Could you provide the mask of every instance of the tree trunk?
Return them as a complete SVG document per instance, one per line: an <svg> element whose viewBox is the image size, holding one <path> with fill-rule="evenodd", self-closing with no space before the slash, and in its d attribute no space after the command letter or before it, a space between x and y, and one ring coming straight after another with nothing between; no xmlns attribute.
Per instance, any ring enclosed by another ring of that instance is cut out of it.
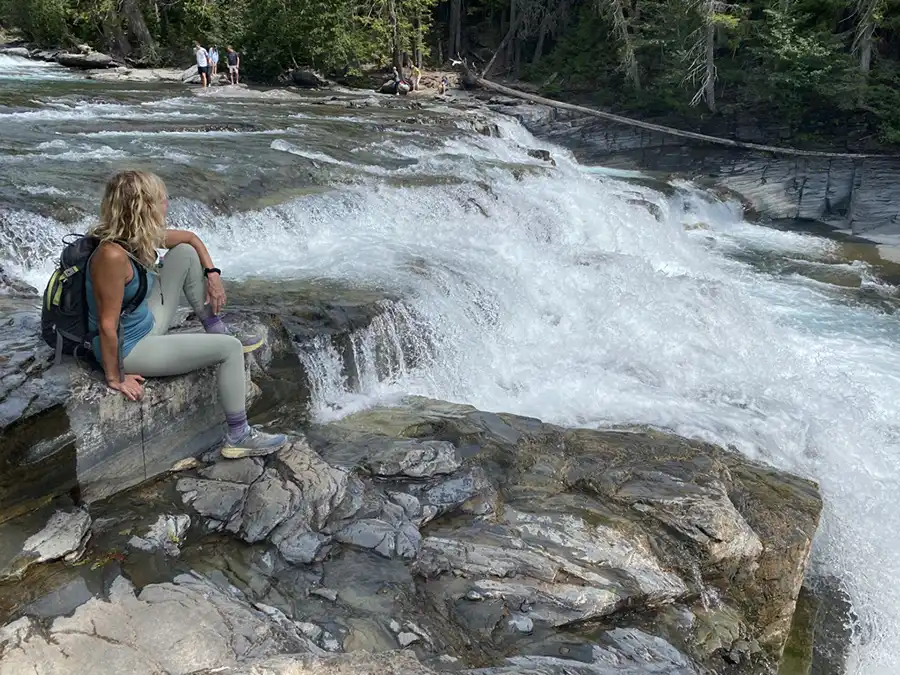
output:
<svg viewBox="0 0 900 675"><path fill-rule="evenodd" d="M623 48L622 65L633 87L636 91L640 91L641 87L639 67L630 33L628 29L629 25L626 18L622 0L611 0L609 2L613 17L613 25Z"/></svg>
<svg viewBox="0 0 900 675"><path fill-rule="evenodd" d="M861 14L853 46L858 53L859 65L859 80L857 100L857 106L862 107L865 103L868 84L868 80L872 62L874 34L876 26L875 15L879 5L879 0L870 0L858 8Z"/></svg>
<svg viewBox="0 0 900 675"><path fill-rule="evenodd" d="M518 41L517 37L513 32L512 37L507 46L506 62L508 71L515 69L516 47ZM518 26L518 13L517 0L510 0L510 26Z"/></svg>
<svg viewBox="0 0 900 675"><path fill-rule="evenodd" d="M154 58L156 50L155 44L152 35L147 26L137 0L123 0L121 4L121 10L126 20L129 32L138 41L138 50L142 58Z"/></svg>
<svg viewBox="0 0 900 675"><path fill-rule="evenodd" d="M704 85L706 102L711 112L716 112L715 87L717 73L714 60L715 50L716 26L709 17L709 22L706 28L706 45L705 76Z"/></svg>
<svg viewBox="0 0 900 675"><path fill-rule="evenodd" d="M519 15L516 22L511 24L504 38L491 59L486 66L482 74L482 77L487 78L499 54L504 53L512 37L518 29L518 25L521 15Z"/></svg>
<svg viewBox="0 0 900 675"><path fill-rule="evenodd" d="M396 0L390 0L388 8L390 21L392 29L392 58L393 66L399 70L397 71L402 73L403 64L401 57L399 26L399 22L396 7Z"/></svg>
<svg viewBox="0 0 900 675"><path fill-rule="evenodd" d="M449 29L448 58L457 58L461 52L462 14L461 10L462 0L451 0L450 8Z"/></svg>
<svg viewBox="0 0 900 675"><path fill-rule="evenodd" d="M545 40L548 30L547 25L550 17L549 13L541 23L537 42L531 63L534 65L539 63L543 55L543 52Z"/></svg>

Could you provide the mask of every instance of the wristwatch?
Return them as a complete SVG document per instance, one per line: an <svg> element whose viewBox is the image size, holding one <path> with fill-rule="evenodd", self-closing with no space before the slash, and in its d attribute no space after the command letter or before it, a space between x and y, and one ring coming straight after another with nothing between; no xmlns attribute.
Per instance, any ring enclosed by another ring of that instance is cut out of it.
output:
<svg viewBox="0 0 900 675"><path fill-rule="evenodd" d="M204 277L208 277L210 273L215 273L220 275L221 277L221 270L213 267L214 268L204 268Z"/></svg>

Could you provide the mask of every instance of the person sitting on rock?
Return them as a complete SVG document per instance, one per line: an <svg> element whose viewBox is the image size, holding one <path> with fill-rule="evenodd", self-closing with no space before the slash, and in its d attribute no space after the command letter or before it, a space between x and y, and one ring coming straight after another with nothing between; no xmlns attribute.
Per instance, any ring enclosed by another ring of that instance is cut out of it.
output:
<svg viewBox="0 0 900 675"><path fill-rule="evenodd" d="M228 427L222 455L227 458L268 455L286 443L286 436L269 434L247 424L244 354L262 346L264 339L255 335L243 341L233 336L219 315L227 300L220 276L204 243L192 232L167 228L165 223L168 201L164 182L156 175L140 171L122 171L109 180L101 205L99 222L88 233L102 241L88 263L86 286L89 329L99 334L93 339L93 352L103 368L108 386L133 402L142 398L144 377L177 376L217 364L217 387ZM170 333L182 292L200 320L206 333ZM121 310L138 293L138 265L147 269L147 294L135 310L120 317ZM169 249L161 263L157 263L157 248Z"/></svg>

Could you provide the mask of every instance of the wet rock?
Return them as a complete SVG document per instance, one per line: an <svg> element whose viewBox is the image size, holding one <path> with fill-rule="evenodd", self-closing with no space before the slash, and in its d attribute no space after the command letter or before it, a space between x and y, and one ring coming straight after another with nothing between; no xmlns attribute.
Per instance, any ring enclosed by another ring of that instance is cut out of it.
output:
<svg viewBox="0 0 900 675"><path fill-rule="evenodd" d="M425 580L422 588L444 619L481 644L515 643L518 632L509 626L510 617L526 617L542 632L563 627L575 632L583 622L600 619L614 623L625 606L638 624L665 632L660 613L691 617L689 629L671 632L673 644L713 672L761 673L780 658L822 503L815 484L756 463L720 448L657 432L566 430L531 419L479 412L471 408L411 397L398 408L374 408L328 426L350 439L381 438L449 441L471 458L467 467L449 475L400 484L384 493L388 505L402 510L402 519L430 527L411 570ZM357 517L386 521L387 505L380 516L370 516L366 506ZM714 610L693 607L698 596Z"/></svg>
<svg viewBox="0 0 900 675"><path fill-rule="evenodd" d="M550 151L543 149L536 149L532 148L527 150L528 155L534 158L539 159L552 165L552 166L556 166L556 163L551 154Z"/></svg>
<svg viewBox="0 0 900 675"><path fill-rule="evenodd" d="M184 514L178 515L165 514L160 516L143 537L134 536L128 541L129 546L148 552L161 551L170 556L178 556L180 552L180 547L189 528L191 523L190 517Z"/></svg>
<svg viewBox="0 0 900 675"><path fill-rule="evenodd" d="M230 482L246 484L251 484L263 474L263 464L259 459L250 457L233 460L218 461L214 464L199 471L200 476L209 480Z"/></svg>
<svg viewBox="0 0 900 675"><path fill-rule="evenodd" d="M15 56L25 58L30 58L30 50L25 47L0 47L0 53L9 56Z"/></svg>
<svg viewBox="0 0 900 675"><path fill-rule="evenodd" d="M296 86L304 88L318 88L328 85L327 81L322 78L316 73L311 71L299 69L294 69L291 73L291 81Z"/></svg>
<svg viewBox="0 0 900 675"><path fill-rule="evenodd" d="M595 646L592 651L591 662L582 662L547 656L522 656L509 658L503 666L465 671L469 675L686 675L699 675L699 670L680 652L663 640L634 629L615 629L604 634L604 644Z"/></svg>
<svg viewBox="0 0 900 675"><path fill-rule="evenodd" d="M297 511L300 505L301 493L295 484L282 478L275 470L269 468L259 480L250 487L243 508L240 530L241 537L250 544L264 539L281 523Z"/></svg>
<svg viewBox="0 0 900 675"><path fill-rule="evenodd" d="M397 651L375 654L357 652L344 655L322 657L298 655L285 655L247 663L215 671L202 671L193 675L435 675L434 671L419 662L411 651Z"/></svg>
<svg viewBox="0 0 900 675"><path fill-rule="evenodd" d="M304 441L298 441L278 454L277 461L287 477L298 487L302 496L302 515L311 529L318 530L322 529L332 513L344 499L348 487L349 473L345 470L329 465Z"/></svg>
<svg viewBox="0 0 900 675"><path fill-rule="evenodd" d="M451 443L435 441L402 441L393 443L373 455L367 462L368 469L375 475L381 477L391 477L404 476L414 478L430 477L441 474L448 474L458 469L460 465L455 446Z"/></svg>
<svg viewBox="0 0 900 675"><path fill-rule="evenodd" d="M34 522L39 514L6 524L0 536L0 581L21 578L29 568L36 564L61 560L68 562L76 562L83 554L91 533L91 518L85 510L75 509L70 511L57 510L52 513L43 527ZM29 532L36 532L26 538L22 540Z"/></svg>
<svg viewBox="0 0 900 675"><path fill-rule="evenodd" d="M194 575L182 575L173 582L146 586L139 593L121 576L114 581L107 600L93 599L77 608L72 616L57 618L45 631L28 617L0 629L0 675L16 675L26 672L95 672L99 663L104 672L114 674L162 672L176 674L233 666L240 660L264 657L288 651L308 652L307 642L297 630L290 632L236 597L227 595L205 580Z"/></svg>
<svg viewBox="0 0 900 675"><path fill-rule="evenodd" d="M334 538L339 542L373 550L384 557L388 558L396 556L406 559L411 559L415 557L421 544L421 536L417 528L409 522L402 522L394 524L377 519L364 519L352 523L336 533Z"/></svg>
<svg viewBox="0 0 900 675"><path fill-rule="evenodd" d="M56 62L67 67L82 69L93 69L110 67L114 67L117 65L115 61L111 56L97 52L79 53L73 53L68 52L56 54L55 58Z"/></svg>
<svg viewBox="0 0 900 675"><path fill-rule="evenodd" d="M479 467L473 467L420 491L418 496L422 502L435 508L438 514L443 514L455 511L476 515L485 515L494 511L497 497L496 490L483 468Z"/></svg>
<svg viewBox="0 0 900 675"><path fill-rule="evenodd" d="M83 552L87 540L90 536L90 529L91 519L86 511L80 509L70 512L56 511L50 519L44 529L27 539L23 547L23 553L28 556L34 556L33 562L38 563L61 559L72 562L78 559Z"/></svg>
<svg viewBox="0 0 900 675"><path fill-rule="evenodd" d="M226 523L239 511L248 490L247 486L241 483L210 480L201 480L185 478L178 481L176 488L183 496L183 502L193 507L195 511L201 515Z"/></svg>
<svg viewBox="0 0 900 675"><path fill-rule="evenodd" d="M38 290L26 283L5 272L0 265L0 294L11 295L15 297L34 297L39 295Z"/></svg>
<svg viewBox="0 0 900 675"><path fill-rule="evenodd" d="M334 590L329 588L317 588L310 591L311 594L321 597L332 602L336 601L338 597L338 593Z"/></svg>

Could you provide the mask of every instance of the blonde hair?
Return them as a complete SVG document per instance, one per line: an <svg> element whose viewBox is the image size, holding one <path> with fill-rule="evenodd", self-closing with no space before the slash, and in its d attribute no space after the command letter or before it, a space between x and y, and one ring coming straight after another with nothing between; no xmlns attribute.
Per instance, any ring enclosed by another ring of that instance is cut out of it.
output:
<svg viewBox="0 0 900 675"><path fill-rule="evenodd" d="M167 195L163 181L155 174L141 171L127 170L117 174L108 181L101 205L99 222L91 229L90 234L104 241L110 241L121 245L139 262L149 268L155 267L157 259L157 248L162 246L165 239L165 206Z"/></svg>

